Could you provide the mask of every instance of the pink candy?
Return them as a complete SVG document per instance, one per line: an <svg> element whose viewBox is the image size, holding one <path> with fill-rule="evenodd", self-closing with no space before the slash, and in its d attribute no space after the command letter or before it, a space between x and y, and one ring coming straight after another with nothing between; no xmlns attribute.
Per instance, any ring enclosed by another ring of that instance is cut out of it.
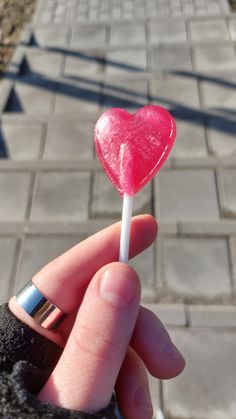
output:
<svg viewBox="0 0 236 419"><path fill-rule="evenodd" d="M133 116L123 109L115 108L109 110L102 114L98 120L95 127L95 142L97 153L105 171L113 184L121 194L134 195L152 179L159 170L165 161L172 147L176 133L176 128L174 120L167 110L161 107L152 105L141 107Z"/></svg>

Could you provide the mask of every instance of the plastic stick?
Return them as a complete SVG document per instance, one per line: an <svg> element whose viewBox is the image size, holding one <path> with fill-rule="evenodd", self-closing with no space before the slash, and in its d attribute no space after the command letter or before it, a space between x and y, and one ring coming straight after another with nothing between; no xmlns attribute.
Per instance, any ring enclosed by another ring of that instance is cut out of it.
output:
<svg viewBox="0 0 236 419"><path fill-rule="evenodd" d="M133 200L133 196L131 196L124 194L123 199L122 219L121 228L120 246L120 250L119 261L124 263L128 263L129 254L130 234L131 219L132 215Z"/></svg>

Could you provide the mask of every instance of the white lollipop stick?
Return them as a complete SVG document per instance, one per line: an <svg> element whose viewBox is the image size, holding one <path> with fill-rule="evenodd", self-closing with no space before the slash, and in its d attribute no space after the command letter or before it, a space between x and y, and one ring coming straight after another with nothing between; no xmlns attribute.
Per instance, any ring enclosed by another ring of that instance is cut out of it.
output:
<svg viewBox="0 0 236 419"><path fill-rule="evenodd" d="M133 200L133 196L131 196L124 194L123 199L122 219L121 226L120 248L119 262L128 263L129 255L130 234L131 220L132 214Z"/></svg>

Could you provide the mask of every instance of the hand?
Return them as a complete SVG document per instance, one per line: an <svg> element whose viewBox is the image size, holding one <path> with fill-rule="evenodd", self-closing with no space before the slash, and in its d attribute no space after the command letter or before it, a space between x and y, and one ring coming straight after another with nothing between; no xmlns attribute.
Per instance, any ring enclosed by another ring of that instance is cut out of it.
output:
<svg viewBox="0 0 236 419"><path fill-rule="evenodd" d="M109 405L114 387L120 409L126 419L150 419L152 415L152 407L150 398L146 368L157 378L170 378L179 374L184 369L184 359L172 342L160 320L150 311L140 306L140 281L135 271L126 265L113 261L118 259L119 248L120 222L87 239L47 265L32 279L44 295L68 315L56 332L47 331L40 326L35 326L35 322L17 306L14 298L10 303L11 310L23 320L51 339L66 346L56 367L38 396L40 400L68 408L84 411L96 411ZM155 220L149 216L139 216L132 219L130 257L140 253L154 241L157 229Z"/></svg>

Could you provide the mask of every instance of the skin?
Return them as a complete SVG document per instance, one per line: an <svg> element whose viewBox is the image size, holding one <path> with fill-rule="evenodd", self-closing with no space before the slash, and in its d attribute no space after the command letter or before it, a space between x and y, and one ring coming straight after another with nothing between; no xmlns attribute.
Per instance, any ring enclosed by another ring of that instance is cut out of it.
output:
<svg viewBox="0 0 236 419"><path fill-rule="evenodd" d="M165 379L177 376L184 368L185 360L173 343L168 333L157 317L151 312L140 305L140 281L136 272L127 265L118 262L120 230L120 222L105 229L77 245L47 265L32 280L43 294L68 315L56 331L48 331L35 323L18 305L14 296L8 304L15 315L40 333L64 347L62 355L52 374L38 396L40 400L67 408L85 411L96 411L108 405L114 388L121 412L126 419L152 419L152 407L148 385L147 370L156 378ZM130 250L130 257L137 255L153 243L157 233L157 225L152 216L145 215L132 218Z"/></svg>

